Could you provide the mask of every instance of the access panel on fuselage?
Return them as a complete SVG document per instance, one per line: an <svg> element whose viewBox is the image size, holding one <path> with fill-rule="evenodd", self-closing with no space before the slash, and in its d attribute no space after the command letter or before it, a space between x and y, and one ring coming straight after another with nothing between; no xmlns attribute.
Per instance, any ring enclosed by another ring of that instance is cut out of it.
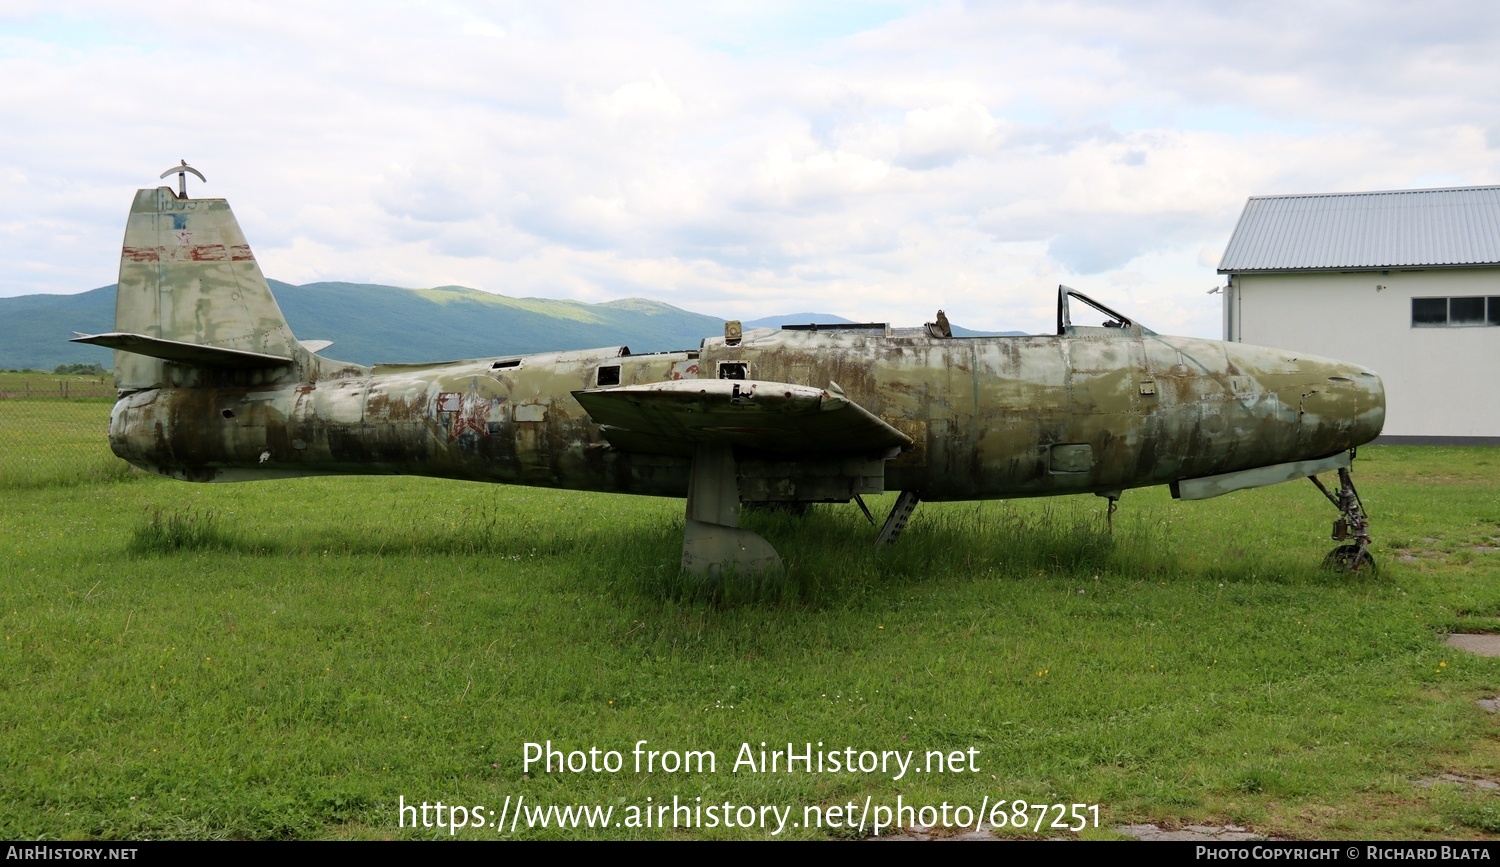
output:
<svg viewBox="0 0 1500 867"><path fill-rule="evenodd" d="M1069 412L1066 365L1059 341L1054 335L953 340L955 352L970 354L973 373L968 413L963 431L972 453L965 475L957 478L953 497L1016 496L1042 492L1050 486L1048 455L1051 444L1066 441Z"/></svg>
<svg viewBox="0 0 1500 867"><path fill-rule="evenodd" d="M1093 490L1128 486L1137 479L1136 466L1140 445L1142 390L1150 390L1140 336L1132 329L1073 327L1060 340L1067 366L1070 417L1062 434L1066 441L1049 456L1049 474L1052 490Z"/></svg>

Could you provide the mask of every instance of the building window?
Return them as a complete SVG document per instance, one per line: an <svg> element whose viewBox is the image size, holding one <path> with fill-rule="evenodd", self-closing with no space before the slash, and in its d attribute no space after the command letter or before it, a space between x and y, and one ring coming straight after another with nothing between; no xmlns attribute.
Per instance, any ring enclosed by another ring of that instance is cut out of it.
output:
<svg viewBox="0 0 1500 867"><path fill-rule="evenodd" d="M1500 296L1465 296L1461 297L1421 297L1412 299L1412 327L1500 326Z"/></svg>

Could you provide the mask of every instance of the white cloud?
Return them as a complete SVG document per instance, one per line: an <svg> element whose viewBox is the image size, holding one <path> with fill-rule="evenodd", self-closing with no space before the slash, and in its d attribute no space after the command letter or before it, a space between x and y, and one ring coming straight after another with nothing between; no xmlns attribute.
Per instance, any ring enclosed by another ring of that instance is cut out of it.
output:
<svg viewBox="0 0 1500 867"><path fill-rule="evenodd" d="M914 109L907 112L900 130L900 152L898 160L904 166L923 169L948 165L960 159L987 155L998 143L999 124L984 106L974 102Z"/></svg>
<svg viewBox="0 0 1500 867"><path fill-rule="evenodd" d="M1500 173L1494 80L1500 13L1481 3L1208 5L1166 1L1151 3L729 5L711 13L694 4L303 4L168 4L122 10L107 3L12 7L0 13L0 78L15 85L0 96L0 295L79 291L112 281L124 211L132 190L184 156L210 178L197 194L229 197L268 275L287 280L340 279L420 286L459 283L508 294L603 300L636 294L727 317L816 308L856 318L921 323L940 306L965 327L1047 329L1054 285L1063 281L1131 310L1156 329L1218 334L1214 265L1248 195L1495 182Z"/></svg>

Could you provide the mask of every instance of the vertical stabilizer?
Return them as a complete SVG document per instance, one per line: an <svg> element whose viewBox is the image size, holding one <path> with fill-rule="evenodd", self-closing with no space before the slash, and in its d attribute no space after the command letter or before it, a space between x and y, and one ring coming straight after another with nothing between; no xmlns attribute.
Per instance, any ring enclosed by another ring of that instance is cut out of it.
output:
<svg viewBox="0 0 1500 867"><path fill-rule="evenodd" d="M114 331L188 344L290 359L297 353L297 344L227 202L222 199L186 199L166 187L138 190L128 219L122 251ZM115 354L116 386L121 389L140 389L166 384L164 359L118 349Z"/></svg>

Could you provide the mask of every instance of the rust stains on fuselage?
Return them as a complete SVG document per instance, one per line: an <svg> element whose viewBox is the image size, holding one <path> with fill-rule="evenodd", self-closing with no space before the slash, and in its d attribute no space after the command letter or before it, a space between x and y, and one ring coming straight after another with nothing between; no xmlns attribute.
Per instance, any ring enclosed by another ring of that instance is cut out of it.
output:
<svg viewBox="0 0 1500 867"><path fill-rule="evenodd" d="M206 481L330 474L407 474L574 489L683 496L688 484L689 454L644 454L612 448L572 394L583 389L727 376L842 390L845 395L914 440L912 447L885 463L885 489L918 491L929 501L1111 491L1330 455L1374 438L1384 420L1383 392L1376 374L1355 365L1241 344L1145 334L1139 328L1069 328L1064 335L962 338L870 331L783 331L752 333L732 346L722 338L708 339L699 350L632 356L622 347L439 364L359 367L299 354L299 365L283 372L212 371L166 364L166 386L126 394L113 410L110 437L115 453L135 464L177 478Z"/></svg>

